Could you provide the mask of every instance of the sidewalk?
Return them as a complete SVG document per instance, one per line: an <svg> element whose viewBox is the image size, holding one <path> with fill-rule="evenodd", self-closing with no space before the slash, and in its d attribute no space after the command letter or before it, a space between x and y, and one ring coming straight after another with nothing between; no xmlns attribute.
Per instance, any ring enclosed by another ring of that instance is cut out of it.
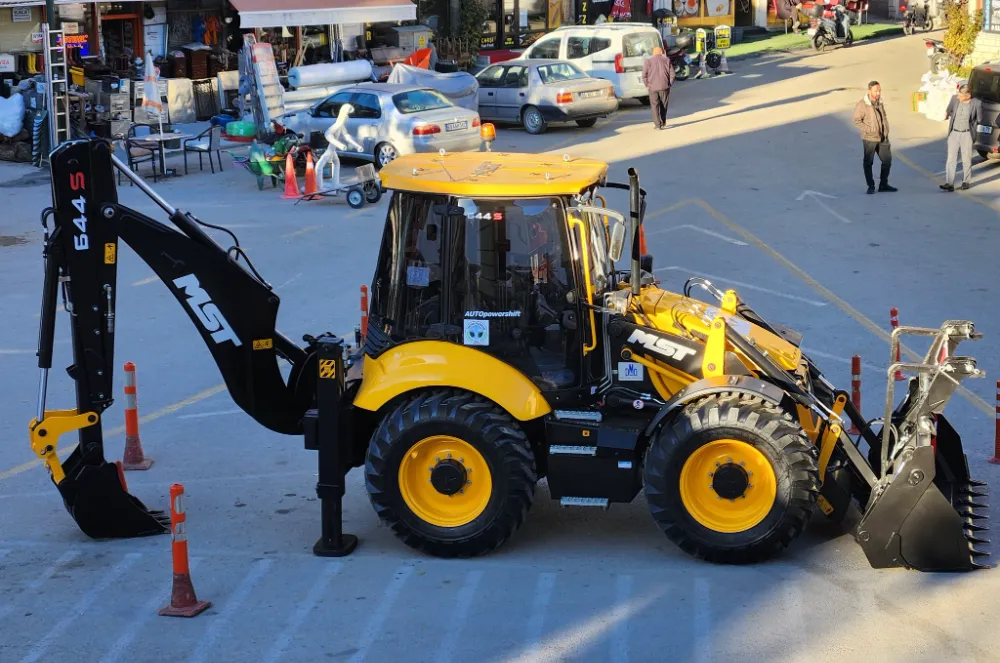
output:
<svg viewBox="0 0 1000 663"><path fill-rule="evenodd" d="M800 29L800 34L777 32L771 32L760 34L747 34L740 43L734 44L726 53L728 60L735 60L756 57L771 53L778 53L789 52L806 49L812 49L810 39L806 33L808 25L804 24ZM855 44L866 41L894 36L902 34L902 27L901 23L875 22L852 26Z"/></svg>

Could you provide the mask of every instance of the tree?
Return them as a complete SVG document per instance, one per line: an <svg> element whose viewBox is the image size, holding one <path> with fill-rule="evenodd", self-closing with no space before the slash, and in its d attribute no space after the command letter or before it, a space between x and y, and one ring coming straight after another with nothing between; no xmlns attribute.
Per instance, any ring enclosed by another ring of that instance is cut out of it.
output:
<svg viewBox="0 0 1000 663"><path fill-rule="evenodd" d="M984 25L984 15L982 10L977 10L970 16L968 0L945 0L945 11L947 26L943 42L944 47L950 55L952 61L948 68L950 72L967 78L971 68L962 66L965 58L973 52L977 38Z"/></svg>

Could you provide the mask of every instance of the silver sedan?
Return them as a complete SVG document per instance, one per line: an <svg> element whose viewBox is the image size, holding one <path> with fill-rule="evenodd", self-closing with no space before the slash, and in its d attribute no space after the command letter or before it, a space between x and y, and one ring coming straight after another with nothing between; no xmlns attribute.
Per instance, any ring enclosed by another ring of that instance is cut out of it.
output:
<svg viewBox="0 0 1000 663"><path fill-rule="evenodd" d="M481 149L480 116L474 111L457 106L441 93L429 88L407 85L366 83L343 88L310 108L297 114L288 126L308 139L315 131L322 135L335 121L342 105L348 102L355 109L346 122L347 133L364 148L362 152L339 151L342 156L372 160L379 169L400 155L418 152L457 151L476 151Z"/></svg>
<svg viewBox="0 0 1000 663"><path fill-rule="evenodd" d="M534 60L513 60L490 66L477 75L479 86L479 111L484 120L522 124L528 133L539 134L546 130L548 123L575 121L580 127L593 127L598 118L605 117L615 111L620 105L610 81L590 77L573 64L567 61L538 59Z"/></svg>

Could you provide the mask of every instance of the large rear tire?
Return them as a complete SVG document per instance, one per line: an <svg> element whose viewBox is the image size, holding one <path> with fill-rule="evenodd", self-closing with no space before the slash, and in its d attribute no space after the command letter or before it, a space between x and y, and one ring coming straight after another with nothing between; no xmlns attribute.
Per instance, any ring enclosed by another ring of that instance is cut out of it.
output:
<svg viewBox="0 0 1000 663"><path fill-rule="evenodd" d="M775 405L754 396L733 393L712 395L690 404L668 421L648 450L645 463L645 488L651 514L668 538L692 556L717 563L738 564L759 562L780 553L803 531L813 511L820 490L816 450L797 421Z"/></svg>
<svg viewBox="0 0 1000 663"><path fill-rule="evenodd" d="M474 394L456 390L435 390L414 395L385 417L371 440L365 466L366 489L377 514L403 542L415 549L440 557L472 557L491 552L503 544L522 524L532 504L537 476L533 455L528 439L516 420L498 406Z"/></svg>

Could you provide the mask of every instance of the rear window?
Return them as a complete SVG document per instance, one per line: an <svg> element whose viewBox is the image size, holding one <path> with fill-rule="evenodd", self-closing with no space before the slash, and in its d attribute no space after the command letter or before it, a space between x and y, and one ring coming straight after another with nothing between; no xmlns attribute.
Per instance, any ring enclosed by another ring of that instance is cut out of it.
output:
<svg viewBox="0 0 1000 663"><path fill-rule="evenodd" d="M392 96L392 101L399 112L403 114L407 114L451 107L453 104L443 95L436 91L428 89L400 93Z"/></svg>
<svg viewBox="0 0 1000 663"><path fill-rule="evenodd" d="M597 37L569 37L567 40L567 59L574 59L588 56L610 48L611 43L610 39Z"/></svg>
<svg viewBox="0 0 1000 663"><path fill-rule="evenodd" d="M969 81L972 96L981 100L994 103L1000 103L1000 72L987 71L974 69L971 74Z"/></svg>
<svg viewBox="0 0 1000 663"><path fill-rule="evenodd" d="M653 32L630 33L623 36L623 53L624 57L639 57L652 55L653 49L657 47L663 47L658 33Z"/></svg>
<svg viewBox="0 0 1000 663"><path fill-rule="evenodd" d="M559 63L555 64L538 66L538 73L543 83L555 83L572 80L582 79L588 77L583 72L571 64L565 63Z"/></svg>

